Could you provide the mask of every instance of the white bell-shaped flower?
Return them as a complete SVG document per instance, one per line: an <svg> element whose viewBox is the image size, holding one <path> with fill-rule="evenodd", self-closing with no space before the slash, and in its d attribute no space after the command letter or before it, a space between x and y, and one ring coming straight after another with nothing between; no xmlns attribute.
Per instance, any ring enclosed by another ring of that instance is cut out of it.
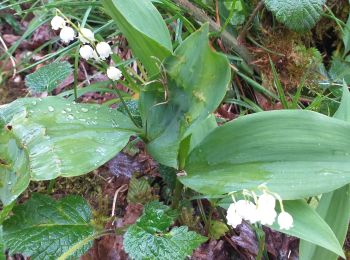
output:
<svg viewBox="0 0 350 260"><path fill-rule="evenodd" d="M94 57L94 51L92 47L88 45L85 45L81 47L79 51L80 55L83 59L87 60Z"/></svg>
<svg viewBox="0 0 350 260"><path fill-rule="evenodd" d="M232 203L229 207L227 211L227 217L226 215L227 220L227 224L233 226L231 227L235 228L240 224L241 224L243 219L237 212L236 208L236 204L234 203Z"/></svg>
<svg viewBox="0 0 350 260"><path fill-rule="evenodd" d="M110 54L112 54L113 53L109 44L105 42L101 42L97 44L96 47L97 52L102 60L104 60L110 56Z"/></svg>
<svg viewBox="0 0 350 260"><path fill-rule="evenodd" d="M244 219L248 221L253 224L254 223L255 223L259 220L257 212L257 208L255 204L250 201L246 200L240 200L236 202L236 209L238 214Z"/></svg>
<svg viewBox="0 0 350 260"><path fill-rule="evenodd" d="M107 70L107 74L108 78L110 78L112 80L119 80L121 78L122 74L122 73L118 68L110 66Z"/></svg>
<svg viewBox="0 0 350 260"><path fill-rule="evenodd" d="M274 209L276 204L276 200L274 196L270 195L271 194L263 193L258 199L258 207L261 208L270 209Z"/></svg>
<svg viewBox="0 0 350 260"><path fill-rule="evenodd" d="M65 22L64 18L61 17L56 15L56 17L55 15L51 21L51 25L53 30L57 30L61 29L65 26L66 22Z"/></svg>
<svg viewBox="0 0 350 260"><path fill-rule="evenodd" d="M84 28L79 28L80 32L79 31L79 36L78 36L80 41L85 44L86 43L94 42L95 40L94 34L90 29Z"/></svg>
<svg viewBox="0 0 350 260"><path fill-rule="evenodd" d="M61 39L64 43L68 43L73 40L74 40L75 36L75 30L74 32L73 28L66 26L64 26L61 31L60 33L60 37Z"/></svg>
<svg viewBox="0 0 350 260"><path fill-rule="evenodd" d="M293 217L288 213L283 211L283 212L280 213L278 217L278 223L280 227L280 229L284 229L288 230L293 227Z"/></svg>
<svg viewBox="0 0 350 260"><path fill-rule="evenodd" d="M261 224L264 225L272 225L275 221L277 214L278 213L274 210L276 209L269 209L258 207L257 210L257 214Z"/></svg>

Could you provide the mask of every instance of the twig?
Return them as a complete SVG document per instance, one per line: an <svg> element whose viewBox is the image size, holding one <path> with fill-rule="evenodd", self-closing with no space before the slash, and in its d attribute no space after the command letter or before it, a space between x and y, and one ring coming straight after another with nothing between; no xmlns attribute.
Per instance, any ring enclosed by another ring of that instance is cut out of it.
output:
<svg viewBox="0 0 350 260"><path fill-rule="evenodd" d="M258 12L262 9L264 5L264 1L262 0L260 0L260 1L250 16L248 20L244 26L238 37L238 41L239 43L243 43L245 40L247 34L254 19Z"/></svg>
<svg viewBox="0 0 350 260"><path fill-rule="evenodd" d="M0 34L0 41L2 45L5 50L5 51L8 55L11 61L13 69L13 74L12 78L15 78L17 72L16 69L16 63L13 57L8 51L8 49L2 37L1 36Z"/></svg>
<svg viewBox="0 0 350 260"><path fill-rule="evenodd" d="M189 14L196 20L197 20L202 23L204 23L208 22L210 30L215 32L218 33L221 31L221 26L219 25L214 21L202 10L191 3L187 0L174 0L174 2ZM235 37L225 30L224 30L221 35L222 40L224 45L229 49L233 50L237 53L249 64L251 63L252 59L246 47L242 45L240 45Z"/></svg>
<svg viewBox="0 0 350 260"><path fill-rule="evenodd" d="M125 184L123 185L117 189L114 195L113 202L111 217L113 217L115 214L116 202L119 192L124 192L127 188L127 184Z"/></svg>

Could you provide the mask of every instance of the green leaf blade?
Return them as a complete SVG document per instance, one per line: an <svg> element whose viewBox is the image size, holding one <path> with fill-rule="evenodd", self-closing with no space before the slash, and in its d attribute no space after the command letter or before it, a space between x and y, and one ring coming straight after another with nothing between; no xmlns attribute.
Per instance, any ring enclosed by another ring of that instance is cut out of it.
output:
<svg viewBox="0 0 350 260"><path fill-rule="evenodd" d="M325 0L297 0L299 1L291 0L287 0L283 1L277 0L265 0L265 4L268 9L276 16L277 20L285 25L292 30L299 31L303 31L310 30L317 22L320 18L323 11L323 5L325 4Z"/></svg>
<svg viewBox="0 0 350 260"><path fill-rule="evenodd" d="M121 113L99 105L81 104L72 103L64 99L53 97L42 99L29 98L17 100L0 110L0 116L7 125L0 131L0 157L1 161L0 168L0 199L6 204L10 203L27 187L30 180L50 180L59 176L70 177L84 174L97 168L109 160L126 145L131 135L138 131L131 121Z"/></svg>
<svg viewBox="0 0 350 260"><path fill-rule="evenodd" d="M207 24L201 28L186 39L176 50L174 56L169 57L165 62L165 67L167 74L168 95L169 100L164 102L164 95L155 95L160 92L145 91L142 94L141 100L144 105L143 109L147 124L148 140L149 138L148 148L153 157L161 163L167 166L177 168L178 166L178 148L181 141L185 136L188 128L206 119L218 106L224 97L228 85L231 77L229 64L227 58L211 49L208 43L208 37L209 29Z"/></svg>
<svg viewBox="0 0 350 260"><path fill-rule="evenodd" d="M190 153L185 169L187 176L178 178L183 184L199 192L209 194L220 194L247 189L257 189L259 185L265 185L272 191L276 192L284 199L297 199L320 194L336 189L350 182L350 142L349 138L350 124L339 120L330 118L320 114L308 111L300 111L287 110L264 112L242 117L215 129Z"/></svg>
<svg viewBox="0 0 350 260"><path fill-rule="evenodd" d="M10 254L19 253L29 256L33 259L55 259L70 248L74 244L94 234L94 228L90 223L92 216L91 209L84 199L78 196L68 196L58 201L53 200L49 196L38 194L33 194L32 198L24 204L15 206L13 210L14 215L4 222L3 227L3 235L6 247L10 250ZM91 246L91 242L75 252L74 256L77 257L83 254Z"/></svg>
<svg viewBox="0 0 350 260"><path fill-rule="evenodd" d="M151 76L156 75L160 69L160 65L166 57L172 54L172 47L170 35L165 23L160 14L150 1L145 1L131 0L127 1L121 0L103 0L102 2L107 13L111 16L127 39L136 57L140 59Z"/></svg>
<svg viewBox="0 0 350 260"><path fill-rule="evenodd" d="M44 66L40 68L36 71L26 76L25 81L26 86L29 88L32 93L41 93L46 91L50 92L54 89L69 76L72 72L71 66L68 62L64 61L65 62L55 62Z"/></svg>
<svg viewBox="0 0 350 260"><path fill-rule="evenodd" d="M174 211L172 211L169 207L157 202L152 202L144 206L145 208L143 214L134 225L130 226L124 236L124 240L123 242L125 250L130 256L133 259L185 259L196 248L202 243L206 241L206 238L192 231L188 231L188 227L184 226L179 227L175 227L169 232L166 231L174 221L176 216Z"/></svg>

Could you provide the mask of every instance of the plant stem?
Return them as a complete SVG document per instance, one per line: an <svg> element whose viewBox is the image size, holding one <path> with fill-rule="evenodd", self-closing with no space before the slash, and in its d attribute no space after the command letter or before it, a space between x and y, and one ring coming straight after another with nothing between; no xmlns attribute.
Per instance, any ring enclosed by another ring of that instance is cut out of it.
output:
<svg viewBox="0 0 350 260"><path fill-rule="evenodd" d="M183 185L177 178L176 181L174 192L173 195L172 206L171 206L173 209L177 209L179 205L179 202L181 198L181 194L183 189Z"/></svg>
<svg viewBox="0 0 350 260"><path fill-rule="evenodd" d="M258 12L262 9L264 5L264 1L262 0L261 0L256 7L250 16L248 20L245 24L238 38L238 42L244 42L246 36L250 28L250 26L253 22L254 19Z"/></svg>
<svg viewBox="0 0 350 260"><path fill-rule="evenodd" d="M174 2L189 14L196 20L197 20L202 23L204 23L208 22L209 24L210 30L216 33L218 33L221 31L221 27L214 21L202 10L191 3L187 0L174 0ZM227 31L225 30L224 29L221 35L223 43L228 49L232 49L237 53L249 64L253 61L246 47L242 45L240 45L236 38Z"/></svg>

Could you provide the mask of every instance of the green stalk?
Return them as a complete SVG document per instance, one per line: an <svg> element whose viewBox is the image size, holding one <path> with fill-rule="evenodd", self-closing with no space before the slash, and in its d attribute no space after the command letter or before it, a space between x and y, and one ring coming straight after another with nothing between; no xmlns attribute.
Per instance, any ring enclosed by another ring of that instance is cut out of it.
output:
<svg viewBox="0 0 350 260"><path fill-rule="evenodd" d="M176 180L175 188L174 190L172 203L171 207L174 209L177 209L179 205L179 201L180 201L183 188L183 184L177 179Z"/></svg>

